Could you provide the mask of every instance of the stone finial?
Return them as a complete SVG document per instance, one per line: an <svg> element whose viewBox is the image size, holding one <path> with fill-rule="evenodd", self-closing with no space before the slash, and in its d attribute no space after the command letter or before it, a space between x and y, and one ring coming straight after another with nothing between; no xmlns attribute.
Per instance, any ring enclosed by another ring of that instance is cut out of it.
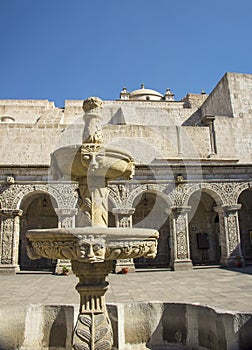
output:
<svg viewBox="0 0 252 350"><path fill-rule="evenodd" d="M84 99L83 105L83 109L85 113L97 108L102 109L103 107L103 102L100 98L96 97L90 97L85 100Z"/></svg>

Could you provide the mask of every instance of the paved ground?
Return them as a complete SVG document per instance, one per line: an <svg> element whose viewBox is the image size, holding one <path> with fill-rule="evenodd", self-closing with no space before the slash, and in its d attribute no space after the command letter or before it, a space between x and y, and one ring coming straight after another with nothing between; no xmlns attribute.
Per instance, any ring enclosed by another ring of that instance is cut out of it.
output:
<svg viewBox="0 0 252 350"><path fill-rule="evenodd" d="M252 312L252 266L248 266L243 268L230 270L219 268L203 268L186 271L176 272L161 270L138 271L124 275L119 275L113 274L109 275L110 286L106 296L106 301L109 303L139 301L154 301L199 303L205 305L214 306L226 310L248 312ZM74 275L66 276L56 276L51 274L33 273L21 273L14 276L1 275L0 280L0 306L5 305L19 305L31 303L54 304L79 304L79 299L78 294L74 288L77 283L77 279Z"/></svg>

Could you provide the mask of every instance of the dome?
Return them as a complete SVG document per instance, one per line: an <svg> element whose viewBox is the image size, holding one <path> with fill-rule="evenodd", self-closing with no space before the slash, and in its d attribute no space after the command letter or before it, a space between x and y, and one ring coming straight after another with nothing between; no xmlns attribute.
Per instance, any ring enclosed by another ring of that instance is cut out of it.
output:
<svg viewBox="0 0 252 350"><path fill-rule="evenodd" d="M163 99L163 95L160 93L154 90L150 89L146 89L142 83L141 88L133 91L129 94L129 99L136 100L146 100L155 101L159 101Z"/></svg>

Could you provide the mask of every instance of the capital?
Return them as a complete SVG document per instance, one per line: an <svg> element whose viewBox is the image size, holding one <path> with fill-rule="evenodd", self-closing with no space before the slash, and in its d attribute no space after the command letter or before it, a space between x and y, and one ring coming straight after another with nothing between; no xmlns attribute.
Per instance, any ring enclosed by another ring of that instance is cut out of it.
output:
<svg viewBox="0 0 252 350"><path fill-rule="evenodd" d="M11 217L22 216L23 212L21 209L0 209L0 216L5 217Z"/></svg>

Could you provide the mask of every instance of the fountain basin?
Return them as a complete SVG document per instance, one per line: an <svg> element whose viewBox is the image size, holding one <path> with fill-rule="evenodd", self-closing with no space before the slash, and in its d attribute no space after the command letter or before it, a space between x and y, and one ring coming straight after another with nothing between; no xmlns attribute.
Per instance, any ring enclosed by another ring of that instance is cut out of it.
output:
<svg viewBox="0 0 252 350"><path fill-rule="evenodd" d="M152 258L156 257L157 247L157 239L159 235L158 231L153 229L135 228L127 228L89 227L82 228L67 228L41 229L29 230L26 235L28 239L28 254L31 259L37 259L42 257L54 259L65 259L76 260L81 262L94 263L104 262L106 260L113 260L120 259L137 258L141 256Z"/></svg>
<svg viewBox="0 0 252 350"><path fill-rule="evenodd" d="M59 173L68 179L75 180L86 177L90 172L92 176L97 176L112 180L122 177L128 179L132 178L134 171L134 165L131 154L117 147L104 147L103 145L87 144L81 145L73 145L60 148L53 153L52 156L53 161L52 170L55 174Z"/></svg>

